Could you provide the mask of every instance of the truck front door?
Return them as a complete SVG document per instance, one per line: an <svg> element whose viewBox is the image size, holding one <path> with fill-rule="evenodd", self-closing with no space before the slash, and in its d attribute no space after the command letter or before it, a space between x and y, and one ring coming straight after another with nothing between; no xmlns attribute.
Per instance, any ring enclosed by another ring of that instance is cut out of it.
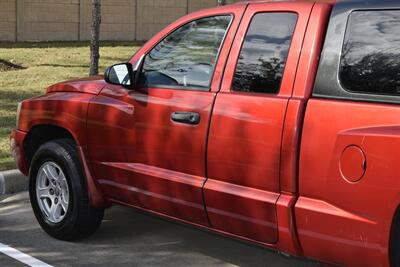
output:
<svg viewBox="0 0 400 267"><path fill-rule="evenodd" d="M216 93L219 89L222 70L237 27L246 5L238 5L226 9L200 12L184 18L170 26L149 42L132 58L131 63L135 64L140 58L144 58L143 66L141 70L140 85L133 89L108 84L90 105L88 117L88 143L92 172L107 197L115 201L203 225L209 225L204 207L202 190L205 180L205 150L210 114Z"/></svg>

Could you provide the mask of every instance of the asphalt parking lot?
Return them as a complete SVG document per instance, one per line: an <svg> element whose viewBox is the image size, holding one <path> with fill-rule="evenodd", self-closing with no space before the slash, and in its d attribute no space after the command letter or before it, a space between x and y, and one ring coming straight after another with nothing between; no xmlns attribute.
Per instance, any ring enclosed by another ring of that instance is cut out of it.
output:
<svg viewBox="0 0 400 267"><path fill-rule="evenodd" d="M293 258L289 258L272 251L190 227L139 213L129 208L115 206L107 210L105 218L99 231L91 237L76 243L62 242L49 237L41 230L32 213L27 192L5 198L0 196L0 243L14 248L51 266L203 266L317 266L316 263ZM0 267L28 266L0 252Z"/></svg>

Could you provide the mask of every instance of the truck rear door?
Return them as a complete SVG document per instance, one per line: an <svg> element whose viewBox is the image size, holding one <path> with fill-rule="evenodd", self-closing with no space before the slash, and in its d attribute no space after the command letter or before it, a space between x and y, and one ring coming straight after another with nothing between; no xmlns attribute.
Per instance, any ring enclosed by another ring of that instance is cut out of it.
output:
<svg viewBox="0 0 400 267"><path fill-rule="evenodd" d="M247 9L237 33L226 67L220 92L217 96L213 111L209 133L207 155L207 180L204 187L204 197L211 226L218 230L265 243L275 243L278 238L276 211L276 203L280 195L279 174L282 133L288 101L292 95L294 80L303 40L313 3L252 3Z"/></svg>

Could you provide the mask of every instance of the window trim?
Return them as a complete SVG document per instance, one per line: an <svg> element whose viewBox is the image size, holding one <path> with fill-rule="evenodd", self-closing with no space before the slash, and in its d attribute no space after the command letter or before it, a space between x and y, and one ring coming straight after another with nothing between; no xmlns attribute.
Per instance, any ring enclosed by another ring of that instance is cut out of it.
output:
<svg viewBox="0 0 400 267"><path fill-rule="evenodd" d="M174 33L179 29L195 21L196 21L208 18L230 16L230 21L221 42L220 46L216 55L216 59L214 67L212 72L210 81L208 87L203 87L189 86L191 87L184 86L162 85L156 84L148 86L141 85L141 88L146 89L152 88L157 89L167 89L178 90L191 91L210 92L213 79L217 65L219 60L223 45L225 44L226 38L231 29L231 27L235 19L235 15L232 13L222 13L218 14L208 15L205 16L194 18L185 22L185 23L179 25L166 34L156 43L144 53L143 57L146 58L150 52L164 40ZM140 70L141 73L143 67Z"/></svg>
<svg viewBox="0 0 400 267"><path fill-rule="evenodd" d="M295 34L298 25L299 19L300 14L298 12L294 11L287 11L281 10L283 11L259 11L253 14L247 26L246 31L244 35L243 41L240 46L238 58L237 58L234 70L230 87L230 92L233 93L239 93L248 95L249 94L261 95L278 96L281 90L282 82L286 72L287 64L286 64L290 54L291 54L293 38ZM280 82L278 91L276 93L262 92L246 92L233 90L235 76L237 68L239 62L239 58L243 48L247 34L254 19L258 14L269 14L271 13L291 13L296 15L296 21L291 39L285 64L285 66L282 73L282 78Z"/></svg>

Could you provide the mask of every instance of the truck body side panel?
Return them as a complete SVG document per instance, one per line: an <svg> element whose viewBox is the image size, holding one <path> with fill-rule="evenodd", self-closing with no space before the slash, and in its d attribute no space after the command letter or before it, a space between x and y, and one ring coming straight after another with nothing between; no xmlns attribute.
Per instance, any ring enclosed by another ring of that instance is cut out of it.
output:
<svg viewBox="0 0 400 267"><path fill-rule="evenodd" d="M400 145L400 117L399 96L394 94L352 92L344 89L338 73L342 56L347 54L342 53L349 15L356 11L374 13L378 10L399 9L399 1L386 1L356 0L339 2L333 9L317 75L312 99L308 101L305 115L301 141L299 171L299 198L295 205L295 215L300 244L305 256L345 266L389 266L389 245L393 218L400 202L400 188L398 156ZM383 33L391 32L377 27ZM398 23L397 19L390 23Z"/></svg>
<svg viewBox="0 0 400 267"><path fill-rule="evenodd" d="M389 241L392 218L400 200L400 188L398 154L400 147L400 108L394 105L350 102L317 99L309 101L306 114L301 149L300 174L300 197L296 205L296 222L302 247L306 256L351 266L387 266ZM362 151L361 157L349 154L358 149ZM362 261L353 255L364 255Z"/></svg>

